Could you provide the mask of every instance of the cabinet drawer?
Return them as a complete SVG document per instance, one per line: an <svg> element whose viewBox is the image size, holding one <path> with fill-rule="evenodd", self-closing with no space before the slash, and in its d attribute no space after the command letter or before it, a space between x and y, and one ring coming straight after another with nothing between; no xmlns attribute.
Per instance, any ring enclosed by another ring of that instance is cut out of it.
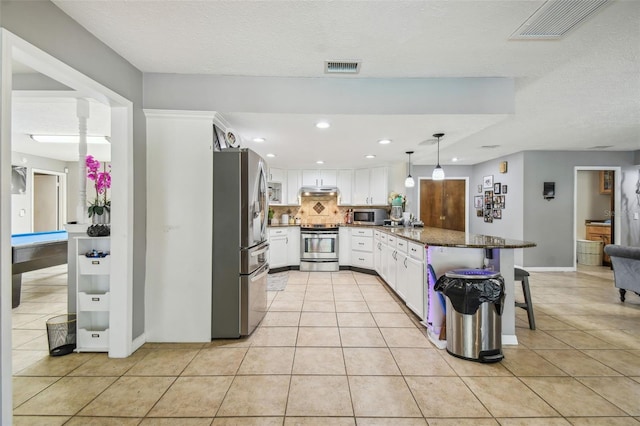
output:
<svg viewBox="0 0 640 426"><path fill-rule="evenodd" d="M80 254L78 264L79 273L83 275L106 275L110 273L110 260L111 258L108 254L106 257L98 258L90 258Z"/></svg>
<svg viewBox="0 0 640 426"><path fill-rule="evenodd" d="M352 243L352 250L364 251L368 252L372 252L373 248L373 239L369 237L352 236L351 245Z"/></svg>
<svg viewBox="0 0 640 426"><path fill-rule="evenodd" d="M269 235L270 237L279 236L283 236L287 235L288 231L288 229L286 228L279 228L273 229L273 228L269 230Z"/></svg>
<svg viewBox="0 0 640 426"><path fill-rule="evenodd" d="M94 294L82 292L78 292L78 306L80 311L108 311L110 304L110 292L104 293Z"/></svg>
<svg viewBox="0 0 640 426"><path fill-rule="evenodd" d="M396 250L400 253L407 254L408 252L408 246L409 242L408 241L401 238L397 238L396 243Z"/></svg>
<svg viewBox="0 0 640 426"><path fill-rule="evenodd" d="M386 233L382 232L380 234L380 240L385 243L388 241L388 235Z"/></svg>
<svg viewBox="0 0 640 426"><path fill-rule="evenodd" d="M597 235L601 235L610 236L611 232L611 228L607 226L587 226L586 231L587 229L587 234Z"/></svg>
<svg viewBox="0 0 640 426"><path fill-rule="evenodd" d="M395 249L396 247L396 245L397 237L393 235L388 235L387 238L387 242L388 246Z"/></svg>
<svg viewBox="0 0 640 426"><path fill-rule="evenodd" d="M109 329L103 330L91 330L80 328L78 331L77 340L77 344L78 350L88 349L101 350L108 350L109 342Z"/></svg>
<svg viewBox="0 0 640 426"><path fill-rule="evenodd" d="M352 228L352 236L356 236L371 237L373 236L373 229L369 228Z"/></svg>
<svg viewBox="0 0 640 426"><path fill-rule="evenodd" d="M373 269L373 253L354 251L352 253L352 257L351 262L352 266L368 269Z"/></svg>
<svg viewBox="0 0 640 426"><path fill-rule="evenodd" d="M424 259L425 250L424 246L416 243L410 242L408 242L408 252L409 256L419 261L423 261Z"/></svg>

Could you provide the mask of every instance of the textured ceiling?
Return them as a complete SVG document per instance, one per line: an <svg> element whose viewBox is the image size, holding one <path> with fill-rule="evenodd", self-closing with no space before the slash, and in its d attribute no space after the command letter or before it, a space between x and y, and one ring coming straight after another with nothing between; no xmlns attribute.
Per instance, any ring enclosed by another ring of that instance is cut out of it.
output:
<svg viewBox="0 0 640 426"><path fill-rule="evenodd" d="M132 1L107 1L103 2L53 0L57 6L143 72L253 76L334 78L323 73L324 60L362 60L361 72L354 79L381 77L393 79L432 77L515 77L515 115L482 117L448 117L436 129L437 117L334 116L343 130L333 129L337 143L324 147L326 153L340 153L341 159L355 166L364 165L363 155L377 149L378 161L396 161L407 147L415 147L417 162L433 163L433 147L417 144L439 130L455 137L455 143L443 145L443 164L456 155L466 165L524 150L578 150L600 145L613 145L612 150L640 150L640 1L615 0L559 41L513 41L508 37L542 5L544 1ZM278 159L301 157L312 152L314 127L304 128L298 115L271 116L238 111L220 111L243 136L262 134L269 140L261 145L247 144L263 154L273 151L280 155L272 163L278 165ZM405 145L384 147L395 155L385 158L385 152L371 142L383 137L409 141ZM501 145L494 150L481 150L480 145ZM397 126L394 134L389 135L388 126Z"/></svg>

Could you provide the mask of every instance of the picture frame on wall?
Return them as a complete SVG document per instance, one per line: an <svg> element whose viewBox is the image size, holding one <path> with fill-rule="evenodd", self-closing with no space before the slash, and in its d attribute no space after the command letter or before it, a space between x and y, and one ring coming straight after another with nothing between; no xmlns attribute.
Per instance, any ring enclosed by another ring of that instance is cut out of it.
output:
<svg viewBox="0 0 640 426"><path fill-rule="evenodd" d="M493 212L493 219L501 219L502 217L502 213L501 209L494 209Z"/></svg>
<svg viewBox="0 0 640 426"><path fill-rule="evenodd" d="M483 184L484 188L488 188L493 189L493 175L483 176Z"/></svg>
<svg viewBox="0 0 640 426"><path fill-rule="evenodd" d="M494 186L494 193L497 194L501 194L501 185L500 183L496 183L492 186Z"/></svg>
<svg viewBox="0 0 640 426"><path fill-rule="evenodd" d="M477 209L482 209L483 205L483 197L481 196L475 196L474 199L474 207Z"/></svg>
<svg viewBox="0 0 640 426"><path fill-rule="evenodd" d="M502 194L507 194L507 185L505 184L506 185L502 185L501 191L502 189Z"/></svg>

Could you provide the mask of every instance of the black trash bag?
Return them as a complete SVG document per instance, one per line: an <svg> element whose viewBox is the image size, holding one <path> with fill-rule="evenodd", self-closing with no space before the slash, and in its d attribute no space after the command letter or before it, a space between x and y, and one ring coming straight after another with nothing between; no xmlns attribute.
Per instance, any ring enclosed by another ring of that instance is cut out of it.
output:
<svg viewBox="0 0 640 426"><path fill-rule="evenodd" d="M493 278L474 279L464 278L450 278L443 274L437 281L434 287L435 290L440 292L447 296L455 310L460 313L470 315L475 314L482 303L488 302L495 305L498 315L501 315L503 311L505 294L504 289L504 279L500 276Z"/></svg>

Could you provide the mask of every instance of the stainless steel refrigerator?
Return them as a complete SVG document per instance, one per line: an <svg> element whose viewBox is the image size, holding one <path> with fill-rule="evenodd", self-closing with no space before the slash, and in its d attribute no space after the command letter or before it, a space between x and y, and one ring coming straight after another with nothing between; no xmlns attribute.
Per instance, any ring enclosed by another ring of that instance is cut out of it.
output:
<svg viewBox="0 0 640 426"><path fill-rule="evenodd" d="M267 275L269 270L268 259L267 225L268 207L265 162L258 154L248 149L227 149L213 153L213 240L212 301L212 338L235 338L251 334L265 315L267 307Z"/></svg>

